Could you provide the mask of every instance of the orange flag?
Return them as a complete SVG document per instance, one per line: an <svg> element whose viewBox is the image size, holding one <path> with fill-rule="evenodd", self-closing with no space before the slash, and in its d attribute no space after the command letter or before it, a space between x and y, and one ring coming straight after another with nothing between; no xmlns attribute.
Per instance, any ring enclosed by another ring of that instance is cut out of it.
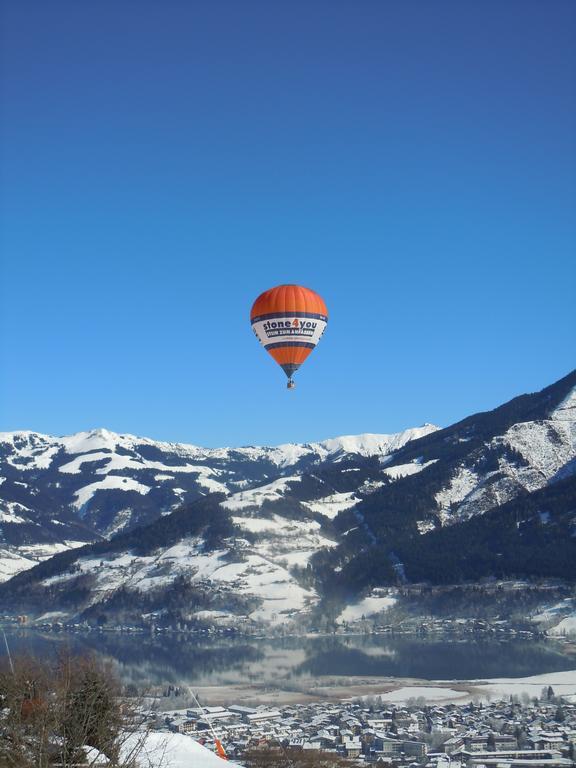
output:
<svg viewBox="0 0 576 768"><path fill-rule="evenodd" d="M217 737L215 740L216 752L218 756L225 760L229 759L228 758L224 748L221 742Z"/></svg>

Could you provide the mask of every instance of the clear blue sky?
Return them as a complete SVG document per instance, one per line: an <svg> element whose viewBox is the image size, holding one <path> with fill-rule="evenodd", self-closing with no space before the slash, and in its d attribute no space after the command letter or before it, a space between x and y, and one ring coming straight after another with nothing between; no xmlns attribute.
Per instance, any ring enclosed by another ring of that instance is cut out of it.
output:
<svg viewBox="0 0 576 768"><path fill-rule="evenodd" d="M100 2L7 0L3 1L1 171L2 243L0 429L29 429L59 434L97 427L213 446L312 440L347 433L394 431L428 421L443 425L554 381L575 366L576 6L571 0L434 0L241 0L105 0ZM248 319L251 303L259 292L282 282L297 282L321 292L332 314L325 337L298 374L296 391L287 392L284 375L253 338Z"/></svg>

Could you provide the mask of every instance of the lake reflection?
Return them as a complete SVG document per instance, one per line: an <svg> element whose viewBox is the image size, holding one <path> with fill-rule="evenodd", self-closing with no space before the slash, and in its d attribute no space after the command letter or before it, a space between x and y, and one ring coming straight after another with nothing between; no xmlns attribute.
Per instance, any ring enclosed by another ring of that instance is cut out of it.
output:
<svg viewBox="0 0 576 768"><path fill-rule="evenodd" d="M243 638L229 639L166 635L156 636L112 633L66 634L43 634L27 630L7 633L12 653L30 653L41 656L51 655L67 647L74 652L92 651L114 662L122 679L139 685L192 684L199 686L247 683L277 685L325 675L407 677L436 680L520 677L576 668L576 660L564 654L562 646L551 642L510 640L506 642L485 638L458 640L428 640L404 636L395 637L371 635L361 636L266 639Z"/></svg>

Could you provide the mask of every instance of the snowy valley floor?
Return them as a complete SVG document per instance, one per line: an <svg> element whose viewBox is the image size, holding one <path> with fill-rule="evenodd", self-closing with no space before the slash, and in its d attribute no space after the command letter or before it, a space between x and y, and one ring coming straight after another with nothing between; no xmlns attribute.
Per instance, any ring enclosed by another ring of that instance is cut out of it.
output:
<svg viewBox="0 0 576 768"><path fill-rule="evenodd" d="M355 678L334 676L311 679L309 687L299 686L298 690L264 685L254 685L206 686L195 689L205 703L212 706L234 703L246 705L285 705L308 702L333 701L361 697L381 697L385 701L404 703L411 699L423 698L430 703L463 703L469 700L491 700L525 693L532 697L539 696L543 687L551 685L556 693L576 701L576 659L573 670L549 673L523 678L500 678L488 680L450 681L436 681L395 678L369 677Z"/></svg>

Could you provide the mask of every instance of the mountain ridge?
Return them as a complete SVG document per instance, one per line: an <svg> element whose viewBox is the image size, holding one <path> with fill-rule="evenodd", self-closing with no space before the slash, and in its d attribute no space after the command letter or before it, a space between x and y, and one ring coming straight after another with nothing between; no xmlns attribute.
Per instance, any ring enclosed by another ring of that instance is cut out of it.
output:
<svg viewBox="0 0 576 768"><path fill-rule="evenodd" d="M474 415L441 430L432 429L412 439L390 439L378 454L342 453L341 444L330 454L290 452L291 464L274 464L254 455L242 465L237 456L219 456L221 464L210 466L226 493L203 493L172 511L93 544L58 555L0 585L0 610L25 608L41 619L48 604L60 615L93 621L111 618L137 623L157 622L187 627L218 625L244 627L306 624L319 615L337 617L346 604L366 603L371 609L390 610L404 586L422 581L432 584L462 583L485 578L562 578L575 583L576 537L576 371L539 392L520 396L492 410ZM59 461L60 475L89 479L83 474L94 462L81 461L71 467ZM126 472L135 456L118 452L122 464ZM94 461L100 469L110 461L110 453ZM96 447L79 458L94 457L103 446ZM141 461L157 463L157 454L148 454ZM144 482L146 475L136 473L137 482ZM160 471L156 465L139 471Z"/></svg>
<svg viewBox="0 0 576 768"><path fill-rule="evenodd" d="M344 436L313 443L207 449L191 444L163 442L99 429L56 438L27 430L0 433L0 576L5 578L33 565L35 560L145 524L209 493L217 492L229 494L286 473L324 462L340 462L349 456L385 456L410 440L438 429L431 424L397 433Z"/></svg>

